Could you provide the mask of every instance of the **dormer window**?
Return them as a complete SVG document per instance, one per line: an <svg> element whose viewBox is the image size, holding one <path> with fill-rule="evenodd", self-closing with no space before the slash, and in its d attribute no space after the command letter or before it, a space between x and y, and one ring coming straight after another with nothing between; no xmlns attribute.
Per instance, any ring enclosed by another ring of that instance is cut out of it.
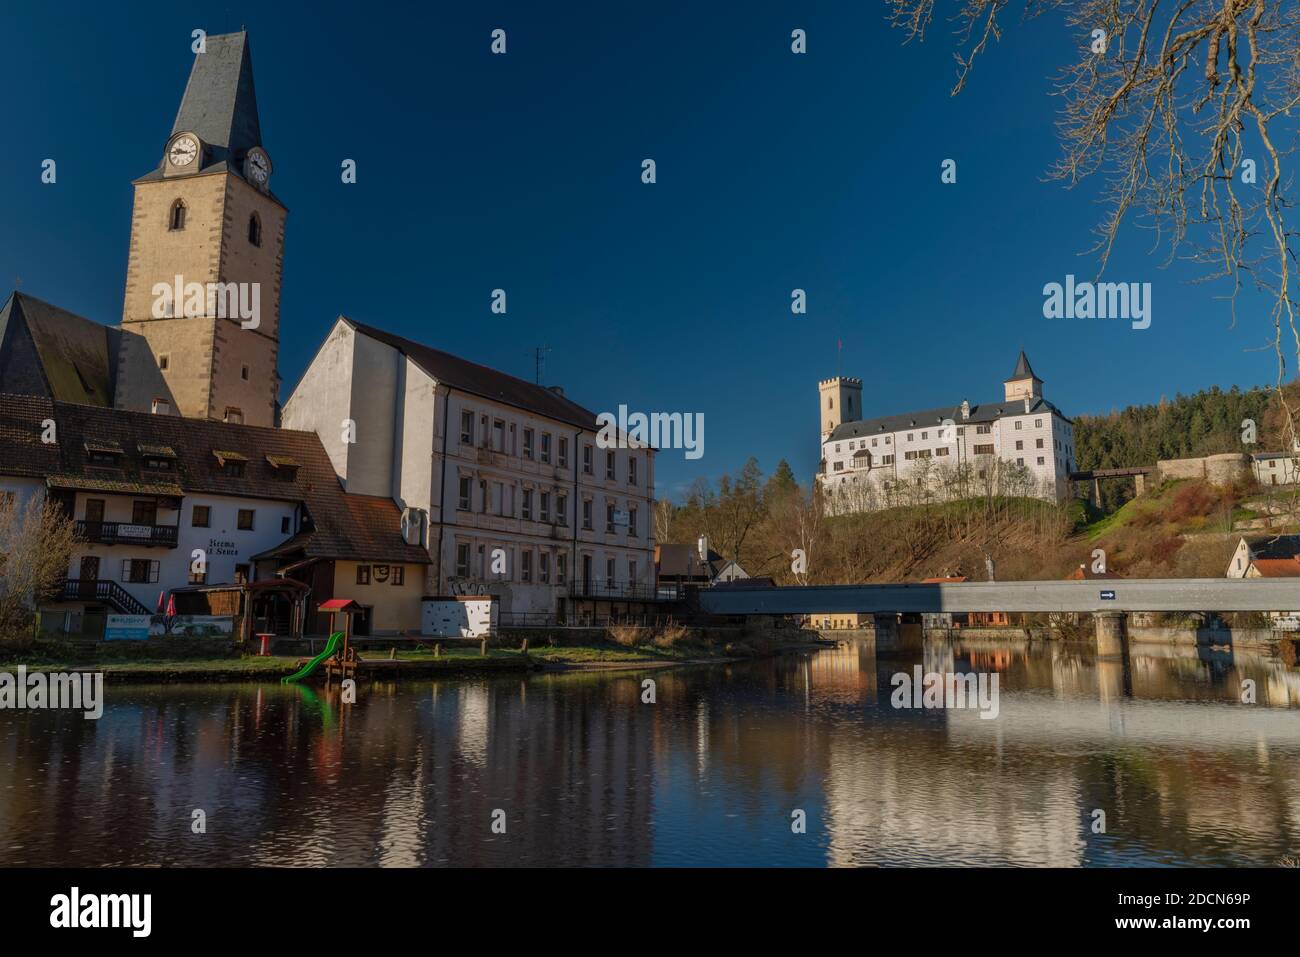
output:
<svg viewBox="0 0 1300 957"><path fill-rule="evenodd" d="M87 440L84 445L88 464L103 466L118 466L123 451L120 445L110 440Z"/></svg>
<svg viewBox="0 0 1300 957"><path fill-rule="evenodd" d="M183 230L185 228L186 214L186 206L182 200L178 199L173 203L170 211L169 222L169 231L175 231Z"/></svg>
<svg viewBox="0 0 1300 957"><path fill-rule="evenodd" d="M276 474L277 479L287 482L292 482L296 479L300 465L292 457L281 455L267 455L266 460Z"/></svg>
<svg viewBox="0 0 1300 957"><path fill-rule="evenodd" d="M159 445L149 445L141 443L137 445L137 451L142 457L142 461L145 469L154 472L172 472L177 455L171 447Z"/></svg>
<svg viewBox="0 0 1300 957"><path fill-rule="evenodd" d="M248 227L248 238L251 245L259 248L262 244L262 229L260 219L257 213L255 212L250 215Z"/></svg>
<svg viewBox="0 0 1300 957"><path fill-rule="evenodd" d="M214 455L223 474L229 477L242 478L245 473L247 458L241 453L233 451L213 450Z"/></svg>

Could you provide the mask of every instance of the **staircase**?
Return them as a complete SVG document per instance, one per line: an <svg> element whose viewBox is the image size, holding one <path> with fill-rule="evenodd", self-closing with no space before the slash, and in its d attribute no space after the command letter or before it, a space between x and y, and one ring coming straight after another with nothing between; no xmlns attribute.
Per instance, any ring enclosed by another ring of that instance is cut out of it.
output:
<svg viewBox="0 0 1300 957"><path fill-rule="evenodd" d="M151 611L116 582L109 580L92 580L68 579L63 582L61 601L97 601L108 605L121 614L136 615L150 615Z"/></svg>

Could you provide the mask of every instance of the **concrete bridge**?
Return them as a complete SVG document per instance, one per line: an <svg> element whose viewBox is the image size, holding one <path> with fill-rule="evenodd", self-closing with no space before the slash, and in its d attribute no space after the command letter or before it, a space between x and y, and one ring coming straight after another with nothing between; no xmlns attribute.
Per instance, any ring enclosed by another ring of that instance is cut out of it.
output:
<svg viewBox="0 0 1300 957"><path fill-rule="evenodd" d="M868 613L876 615L877 628L892 628L899 614L987 612L1094 613L1099 655L1122 654L1126 635L1126 613L1137 611L1162 612L1279 612L1300 611L1300 579L1121 579L1070 581L982 582L815 586L766 588L721 587L702 590L699 597L702 611L720 615L808 615L826 613Z"/></svg>

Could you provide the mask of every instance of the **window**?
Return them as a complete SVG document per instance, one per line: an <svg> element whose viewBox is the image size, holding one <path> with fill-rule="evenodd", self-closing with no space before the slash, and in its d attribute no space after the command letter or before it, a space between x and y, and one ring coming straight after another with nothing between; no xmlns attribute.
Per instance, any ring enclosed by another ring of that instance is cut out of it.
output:
<svg viewBox="0 0 1300 957"><path fill-rule="evenodd" d="M146 456L143 463L146 470L158 472L170 472L172 469L172 459L159 456Z"/></svg>
<svg viewBox="0 0 1300 957"><path fill-rule="evenodd" d="M499 452L505 452L505 421L498 419L493 421L493 450Z"/></svg>
<svg viewBox="0 0 1300 957"><path fill-rule="evenodd" d="M833 471L842 471L844 467L844 463L840 461L833 462ZM906 457L910 458L913 457L913 453L909 452Z"/></svg>
<svg viewBox="0 0 1300 957"><path fill-rule="evenodd" d="M1035 428L1041 428L1043 419L1039 418L1035 420Z"/></svg>
<svg viewBox="0 0 1300 957"><path fill-rule="evenodd" d="M558 465L562 468L568 468L568 442L567 437L560 437L558 448Z"/></svg>
<svg viewBox="0 0 1300 957"><path fill-rule="evenodd" d="M152 401L151 412L154 414L167 415L171 415L171 405L169 401L163 398L155 397Z"/></svg>
<svg viewBox="0 0 1300 957"><path fill-rule="evenodd" d="M928 440L928 432L924 430L921 434L921 439L924 440Z"/></svg>
<svg viewBox="0 0 1300 957"><path fill-rule="evenodd" d="M629 537L637 537L637 509L633 507L628 510L628 520L627 533Z"/></svg>
<svg viewBox="0 0 1300 957"><path fill-rule="evenodd" d="M123 559L122 564L122 572L121 581L129 583L156 583L159 579L159 564L158 560L136 559Z"/></svg>
<svg viewBox="0 0 1300 957"><path fill-rule="evenodd" d="M894 454L887 454L882 457L882 465L886 465L893 464L895 460Z"/></svg>
<svg viewBox="0 0 1300 957"><path fill-rule="evenodd" d="M463 578L468 577L470 572L470 545L467 543L458 543L456 547L456 576Z"/></svg>
<svg viewBox="0 0 1300 957"><path fill-rule="evenodd" d="M611 503L607 503L606 510L606 529L607 533L613 533L616 531L615 518L615 506Z"/></svg>
<svg viewBox="0 0 1300 957"><path fill-rule="evenodd" d="M540 493L540 522L549 522L550 504L550 494L544 491Z"/></svg>
<svg viewBox="0 0 1300 957"><path fill-rule="evenodd" d="M364 565L358 564L356 568L356 584L361 585L369 585L371 576L371 570L369 565Z"/></svg>
<svg viewBox="0 0 1300 957"><path fill-rule="evenodd" d="M1036 440L1036 447L1040 449L1044 448L1044 439L1040 438Z"/></svg>
<svg viewBox="0 0 1300 957"><path fill-rule="evenodd" d="M260 219L257 213L255 212L250 215L248 227L248 238L251 245L259 248L262 244L262 231Z"/></svg>
<svg viewBox="0 0 1300 957"><path fill-rule="evenodd" d="M291 520L289 516L282 516L281 521L281 533L286 534L290 532L291 526Z"/></svg>
<svg viewBox="0 0 1300 957"><path fill-rule="evenodd" d="M975 445L973 451L975 455L994 455L994 447L991 443L984 445Z"/></svg>
<svg viewBox="0 0 1300 957"><path fill-rule="evenodd" d="M523 491L522 510L522 519L532 521L532 516L533 492L530 488Z"/></svg>
<svg viewBox="0 0 1300 957"><path fill-rule="evenodd" d="M404 566L400 565L396 565L391 567L390 583L395 586L400 586L404 585Z"/></svg>
<svg viewBox="0 0 1300 957"><path fill-rule="evenodd" d="M523 454L526 459L534 459L534 430L526 427L523 431Z"/></svg>
<svg viewBox="0 0 1300 957"><path fill-rule="evenodd" d="M1037 456L1037 464L1041 466L1045 464L1045 458L1042 456Z"/></svg>
<svg viewBox="0 0 1300 957"><path fill-rule="evenodd" d="M550 579L550 561L551 555L549 551L541 551L539 555L539 581L544 584L549 583Z"/></svg>
<svg viewBox="0 0 1300 957"><path fill-rule="evenodd" d="M520 573L522 582L531 582L532 578L532 550L525 549L521 553Z"/></svg>
<svg viewBox="0 0 1300 957"><path fill-rule="evenodd" d="M160 371L166 371L169 367L169 354L160 354L158 357L158 367Z"/></svg>
<svg viewBox="0 0 1300 957"><path fill-rule="evenodd" d="M249 366L243 365L241 368L241 378L245 381L249 381L250 371Z"/></svg>
<svg viewBox="0 0 1300 957"><path fill-rule="evenodd" d="M245 461L230 459L224 463L223 469L223 473L228 476L238 478L242 478L245 473Z"/></svg>
<svg viewBox="0 0 1300 957"><path fill-rule="evenodd" d="M191 527L202 528L208 528L210 525L210 506L193 505Z"/></svg>
<svg viewBox="0 0 1300 957"><path fill-rule="evenodd" d="M189 565L188 580L188 584L206 584L207 574L206 565L203 565L201 571L196 571L193 564Z"/></svg>
<svg viewBox="0 0 1300 957"><path fill-rule="evenodd" d="M169 220L169 231L176 231L185 229L186 211L186 206L182 200L178 199L173 204L170 211Z"/></svg>
<svg viewBox="0 0 1300 957"><path fill-rule="evenodd" d="M157 525L157 502L150 500L134 500L132 514L132 525Z"/></svg>
<svg viewBox="0 0 1300 957"><path fill-rule="evenodd" d="M105 500L101 499L87 499L85 505L84 520L88 523L95 524L99 524L103 522L105 509ZM5 493L4 497L0 498L0 502L11 502L13 493Z"/></svg>
<svg viewBox="0 0 1300 957"><path fill-rule="evenodd" d="M628 579L629 583L635 583L637 579L637 563L635 559L628 559Z"/></svg>
<svg viewBox="0 0 1300 957"><path fill-rule="evenodd" d="M583 529L590 530L593 528L593 516L592 501L589 499L584 499L583 504L583 514L582 525Z"/></svg>
<svg viewBox="0 0 1300 957"><path fill-rule="evenodd" d="M556 578L557 584L564 585L567 579L567 554L561 553L556 556Z"/></svg>
<svg viewBox="0 0 1300 957"><path fill-rule="evenodd" d="M548 433L541 433L540 460L543 464L551 464L551 435Z"/></svg>
<svg viewBox="0 0 1300 957"><path fill-rule="evenodd" d="M243 424L242 411L236 407L226 407L224 415L224 422L231 424Z"/></svg>
<svg viewBox="0 0 1300 957"><path fill-rule="evenodd" d="M628 462L628 479L629 485L636 486L638 483L638 459L635 457L629 457Z"/></svg>
<svg viewBox="0 0 1300 957"><path fill-rule="evenodd" d="M471 478L467 476L463 476L459 478L458 494L458 509L467 511L472 508L472 489Z"/></svg>
<svg viewBox="0 0 1300 957"><path fill-rule="evenodd" d="M909 442L913 441L914 439L914 433L908 433L906 437Z"/></svg>
<svg viewBox="0 0 1300 957"><path fill-rule="evenodd" d="M473 415L472 411L466 410L461 412L461 435L460 440L462 444L473 445Z"/></svg>
<svg viewBox="0 0 1300 957"><path fill-rule="evenodd" d="M594 468L593 462L594 456L593 447L590 445L583 445L583 470L584 474L592 475Z"/></svg>
<svg viewBox="0 0 1300 957"><path fill-rule="evenodd" d="M247 583L250 579L250 566L247 564L236 564L234 576L236 583Z"/></svg>
<svg viewBox="0 0 1300 957"><path fill-rule="evenodd" d="M255 510L249 509L242 509L238 510L237 525L238 530L254 530L254 520Z"/></svg>
<svg viewBox="0 0 1300 957"><path fill-rule="evenodd" d="M949 456L950 450L947 446L935 448L935 456Z"/></svg>
<svg viewBox="0 0 1300 957"><path fill-rule="evenodd" d="M1021 420L1016 420L1014 426L1015 430L1021 430L1023 424Z"/></svg>
<svg viewBox="0 0 1300 957"><path fill-rule="evenodd" d="M605 476L607 480L616 480L616 463L614 451L606 451Z"/></svg>
<svg viewBox="0 0 1300 957"><path fill-rule="evenodd" d="M555 515L556 522L562 526L567 526L567 496L563 494L557 494L556 500Z"/></svg>
<svg viewBox="0 0 1300 957"><path fill-rule="evenodd" d="M607 583L612 586L616 580L616 559L611 557L607 559L606 568L606 573Z"/></svg>
<svg viewBox="0 0 1300 957"><path fill-rule="evenodd" d="M1021 466L1025 465L1024 464L1024 460L1022 456L1021 458L1017 458L1017 464Z"/></svg>
<svg viewBox="0 0 1300 957"><path fill-rule="evenodd" d="M1022 440L1016 440L1015 447L1017 451L1023 450L1024 444Z"/></svg>

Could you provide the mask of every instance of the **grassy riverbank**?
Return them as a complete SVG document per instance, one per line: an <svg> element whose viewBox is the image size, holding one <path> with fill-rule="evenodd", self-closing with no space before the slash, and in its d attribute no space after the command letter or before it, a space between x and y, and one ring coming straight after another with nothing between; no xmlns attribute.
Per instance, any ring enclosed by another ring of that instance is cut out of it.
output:
<svg viewBox="0 0 1300 957"><path fill-rule="evenodd" d="M477 648L444 648L438 656L424 648L390 653L370 652L361 654L363 676L389 678L485 674L528 671L599 670L642 666L655 668L759 656L750 646L729 645L726 650L689 647L662 649L651 647L631 648L612 643L564 647L544 647L523 652L519 649L493 648L483 657ZM296 656L189 657L185 658L147 657L129 659L87 660L81 656L43 654L39 644L29 649L29 653L0 662L0 672L13 672L20 664L30 671L66 671L89 670L103 673L108 681L120 683L260 681L275 682L297 670L306 659ZM766 654L776 649L764 648Z"/></svg>

